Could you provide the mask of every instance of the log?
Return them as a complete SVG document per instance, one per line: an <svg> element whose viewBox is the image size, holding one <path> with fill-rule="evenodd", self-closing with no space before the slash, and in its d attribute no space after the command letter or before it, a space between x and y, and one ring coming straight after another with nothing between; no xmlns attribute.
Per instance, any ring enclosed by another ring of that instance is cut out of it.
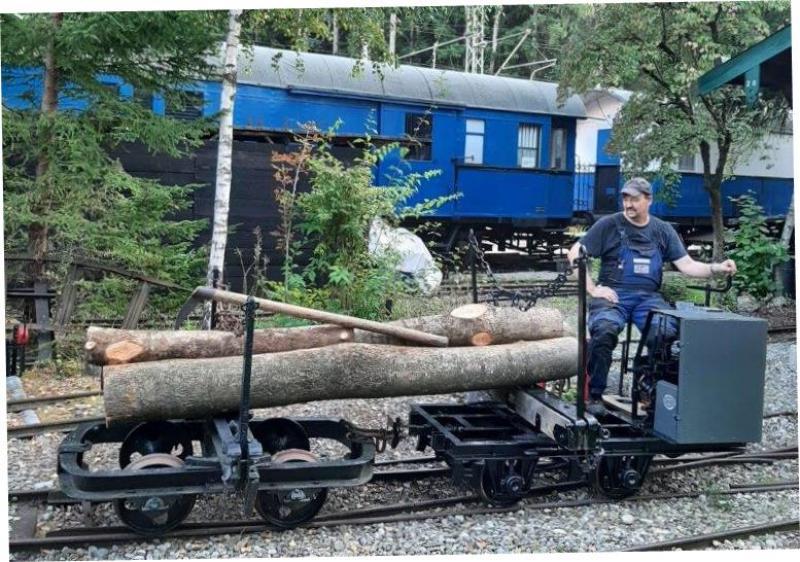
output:
<svg viewBox="0 0 800 562"><path fill-rule="evenodd" d="M445 347L449 344L447 338L410 329L404 327L388 325L380 322L293 305L261 298L253 298L260 309L314 321L335 324L341 326L376 332L425 345ZM220 302L225 302L244 305L249 297L243 294L200 286L193 291L192 298L199 299L210 299Z"/></svg>
<svg viewBox="0 0 800 562"><path fill-rule="evenodd" d="M390 322L386 324L446 337L452 346L509 343L514 341L547 339L564 335L562 316L558 309L536 308L524 312L511 308L482 305L461 306L448 315L435 315ZM231 333L219 331L172 331L122 330L110 328L88 327L85 347L88 363L98 365L112 365L136 362L183 358L205 358L242 355L243 339ZM353 330L332 325L319 325L303 327L254 330L254 353L259 354L320 347L347 342L398 345L409 345L407 341L386 335L357 329Z"/></svg>
<svg viewBox="0 0 800 562"><path fill-rule="evenodd" d="M575 375L577 360L577 339L562 337L546 340L480 347L440 348L408 347L350 343L313 349L257 355L252 358L251 404L254 409L320 400L422 395L525 386L541 381L565 378ZM105 368L103 388L107 424L140 420L197 419L238 410L243 359L238 357L208 359L184 359L113 366Z"/></svg>
<svg viewBox="0 0 800 562"><path fill-rule="evenodd" d="M180 358L208 358L241 355L243 351L243 338L232 333L223 331L127 330L93 327L87 328L87 341L84 346L88 363L98 365L109 365ZM331 325L254 330L254 354L268 353L326 346L353 340L353 330Z"/></svg>
<svg viewBox="0 0 800 562"><path fill-rule="evenodd" d="M533 308L525 312L513 307L496 307L485 304L470 304L455 309L448 315L435 315L399 320L391 324L447 337L450 346L478 346L508 343L525 340L529 341L553 338L564 335L563 315L557 309L543 308ZM403 345L401 340L380 334L355 330L354 341L364 343Z"/></svg>

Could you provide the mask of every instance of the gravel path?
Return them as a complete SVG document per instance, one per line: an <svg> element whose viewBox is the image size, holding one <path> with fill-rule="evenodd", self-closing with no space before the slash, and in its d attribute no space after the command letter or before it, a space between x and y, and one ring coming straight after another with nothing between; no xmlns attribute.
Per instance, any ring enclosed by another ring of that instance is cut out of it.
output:
<svg viewBox="0 0 800 562"><path fill-rule="evenodd" d="M413 522L287 531L186 540L147 541L119 546L80 548L11 554L13 560L58 560L263 557L286 556L393 555L614 551L640 544L799 516L797 490L721 497L710 495L668 502L626 502L585 507L538 510L531 508L536 502L588 497L586 489L522 501L518 510L504 514L447 517ZM718 491L734 484L798 479L797 460L764 465L710 467L650 475L642 493L691 490ZM356 424L375 427L390 417L406 418L410 401L463 401L464 395L320 402L258 411L257 415L280 415L344 417ZM457 489L444 477L409 483L372 483L355 489L332 489L322 514L382 503L451 496L465 492ZM54 461L61 435L43 435L30 440L9 439L9 488L41 488L57 485ZM765 412L797 411L796 344L791 342L769 344L765 402ZM797 416L783 416L764 420L762 443L749 446L753 451L798 445ZM731 541L715 545L720 549L771 549L800 548L800 530ZM241 518L239 501L235 497L218 496L199 499L189 520ZM85 524L79 506L64 508L49 507L39 512L40 530ZM112 467L117 452L109 446L93 455L92 462ZM109 504L95 508L94 517L98 523L113 524L117 521ZM407 440L397 449L378 456L383 459L416 454L412 440ZM321 454L332 454L334 449L315 442ZM11 503L8 512L13 525L17 507Z"/></svg>

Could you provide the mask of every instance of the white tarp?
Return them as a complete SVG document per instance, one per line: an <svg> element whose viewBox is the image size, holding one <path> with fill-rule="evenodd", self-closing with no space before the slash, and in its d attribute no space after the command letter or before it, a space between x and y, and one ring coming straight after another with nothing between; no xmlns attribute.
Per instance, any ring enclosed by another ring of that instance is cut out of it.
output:
<svg viewBox="0 0 800 562"><path fill-rule="evenodd" d="M423 241L407 229L391 227L379 218L372 220L370 228L368 246L370 253L377 256L383 255L388 251L397 253L401 258L395 270L410 276L416 283L422 293L428 295L437 290L441 283L443 275Z"/></svg>

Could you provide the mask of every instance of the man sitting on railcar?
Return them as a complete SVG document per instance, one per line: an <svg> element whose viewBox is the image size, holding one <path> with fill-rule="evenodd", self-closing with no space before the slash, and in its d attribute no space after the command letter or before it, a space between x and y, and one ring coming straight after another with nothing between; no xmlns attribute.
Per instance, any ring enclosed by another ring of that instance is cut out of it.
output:
<svg viewBox="0 0 800 562"><path fill-rule="evenodd" d="M652 187L646 179L638 177L630 180L623 185L623 211L601 218L587 232L569 251L568 260L573 264L582 245L588 256L601 258L601 266L597 285L587 277L587 291L592 298L589 308L588 330L591 337L588 349L589 401L586 410L595 415L603 415L606 411L601 399L605 389L613 351L618 342L618 336L628 321L633 321L639 330L643 331L649 310L669 307L660 292L664 262L671 261L680 272L692 277L707 278L717 274L735 274L737 269L734 260L708 264L696 261L689 256L678 234L672 226L649 213L652 202ZM665 327L667 339L674 338L677 331L675 319ZM647 344L652 343L654 333L652 329Z"/></svg>

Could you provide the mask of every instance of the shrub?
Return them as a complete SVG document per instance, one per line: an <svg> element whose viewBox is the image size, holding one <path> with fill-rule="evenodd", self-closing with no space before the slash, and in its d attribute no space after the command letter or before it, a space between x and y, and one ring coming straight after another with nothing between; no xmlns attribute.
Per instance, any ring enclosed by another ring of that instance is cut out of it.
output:
<svg viewBox="0 0 800 562"><path fill-rule="evenodd" d="M440 173L436 171L395 175L390 186L373 186L373 167L391 152L405 150L395 143L380 147L373 146L368 138L363 142L361 155L351 164L345 165L331 154L326 137L315 133L300 139L302 158L282 160L278 173L291 181L280 181L280 193L276 193L282 215L280 228L275 234L278 239L278 247L284 250L283 282L265 281L261 286L274 298L307 306L345 313L364 318L385 319L390 313L387 303L410 289L394 270L399 257L390 253L379 256L372 255L368 249L368 233L371 221L378 216L394 225L403 217L427 214L446 202L450 197L427 200L412 207L404 207L405 202L416 193L423 181ZM295 179L300 176L285 169L289 166L303 166L310 179L310 192L297 193ZM302 268L297 267L294 259L302 248L310 249L309 264Z"/></svg>
<svg viewBox="0 0 800 562"><path fill-rule="evenodd" d="M752 195L747 194L732 199L740 208L740 220L734 231L735 248L729 253L736 262L738 271L734 279L734 286L739 294L746 293L759 300L764 301L774 294L777 288L774 276L775 267L789 260L787 249L774 239L770 237L763 211Z"/></svg>

